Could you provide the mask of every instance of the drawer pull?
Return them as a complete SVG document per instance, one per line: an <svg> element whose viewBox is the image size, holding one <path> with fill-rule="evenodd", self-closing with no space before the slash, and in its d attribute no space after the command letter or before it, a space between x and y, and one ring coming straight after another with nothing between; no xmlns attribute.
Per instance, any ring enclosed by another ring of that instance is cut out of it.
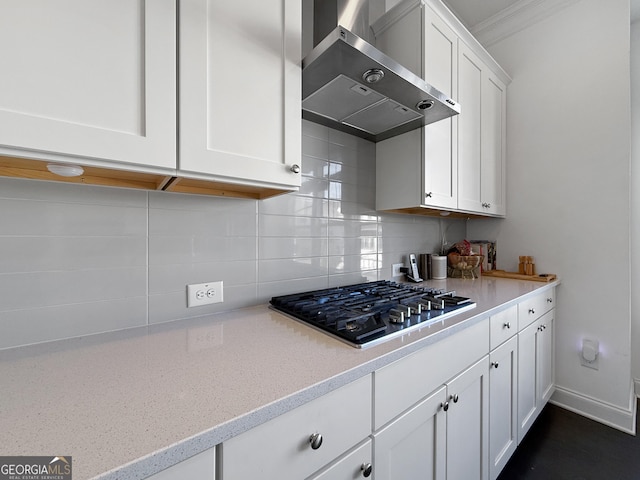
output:
<svg viewBox="0 0 640 480"><path fill-rule="evenodd" d="M507 322L503 324L503 327L509 329L511 328L511 326L510 322Z"/></svg>
<svg viewBox="0 0 640 480"><path fill-rule="evenodd" d="M535 314L535 310L532 308L529 309L529 314Z"/></svg>
<svg viewBox="0 0 640 480"><path fill-rule="evenodd" d="M491 362L491 366L495 368L496 370L499 366L499 363L497 362Z"/></svg>
<svg viewBox="0 0 640 480"><path fill-rule="evenodd" d="M458 395L456 394L452 395L451 394L449 399L453 401L455 403L457 403L459 399Z"/></svg>
<svg viewBox="0 0 640 480"><path fill-rule="evenodd" d="M440 404L440 408L446 412L449 408L449 402L447 401L445 402Z"/></svg>
<svg viewBox="0 0 640 480"><path fill-rule="evenodd" d="M363 463L361 467L362 475L365 478L370 476L372 472L372 464L370 463Z"/></svg>
<svg viewBox="0 0 640 480"><path fill-rule="evenodd" d="M550 297L546 299L547 301L547 303L553 303L553 298Z"/></svg>
<svg viewBox="0 0 640 480"><path fill-rule="evenodd" d="M319 433L315 433L310 436L309 442L311 446L311 448L315 450L319 449L322 444L323 440L323 436Z"/></svg>
<svg viewBox="0 0 640 480"><path fill-rule="evenodd" d="M296 174L300 173L301 169L301 167L299 165L295 164L291 166L290 171Z"/></svg>

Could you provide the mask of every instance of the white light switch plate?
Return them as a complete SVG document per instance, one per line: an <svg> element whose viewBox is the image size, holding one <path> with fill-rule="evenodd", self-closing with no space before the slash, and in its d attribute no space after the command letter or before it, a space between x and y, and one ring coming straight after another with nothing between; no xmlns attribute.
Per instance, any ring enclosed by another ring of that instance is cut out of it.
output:
<svg viewBox="0 0 640 480"><path fill-rule="evenodd" d="M187 308L223 302L223 281L218 281L216 282L212 282L197 284L187 285Z"/></svg>

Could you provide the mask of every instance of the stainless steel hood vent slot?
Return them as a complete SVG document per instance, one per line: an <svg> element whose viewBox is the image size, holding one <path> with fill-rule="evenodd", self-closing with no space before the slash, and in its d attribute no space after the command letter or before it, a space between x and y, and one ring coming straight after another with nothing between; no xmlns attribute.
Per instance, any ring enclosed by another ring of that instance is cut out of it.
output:
<svg viewBox="0 0 640 480"><path fill-rule="evenodd" d="M302 107L304 109L333 120L341 122L344 119L366 108L379 102L385 98L369 88L354 81L343 75L339 75L328 83L303 100Z"/></svg>
<svg viewBox="0 0 640 480"><path fill-rule="evenodd" d="M420 119L421 115L404 106L390 99L387 99L366 109L360 111L344 119L343 123L359 129L374 135L380 135L389 130L400 127L413 121Z"/></svg>
<svg viewBox="0 0 640 480"><path fill-rule="evenodd" d="M314 15L314 33L325 36L302 61L303 73L303 118L374 141L380 141L455 115L460 114L460 107L456 102L380 51L361 37L350 31L349 26L363 33L364 18L368 18L367 0L316 0ZM347 27L339 24L329 28L328 22L349 20ZM376 83L368 83L367 78L374 79Z"/></svg>

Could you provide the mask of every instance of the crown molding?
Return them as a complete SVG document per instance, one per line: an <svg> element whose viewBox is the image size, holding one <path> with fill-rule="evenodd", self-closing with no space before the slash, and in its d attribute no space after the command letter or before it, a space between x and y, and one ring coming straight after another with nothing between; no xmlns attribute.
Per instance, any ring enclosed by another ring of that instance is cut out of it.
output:
<svg viewBox="0 0 640 480"><path fill-rule="evenodd" d="M485 48L498 42L526 28L547 18L561 10L570 6L581 0L521 0L516 3L472 27L471 32L475 37Z"/></svg>

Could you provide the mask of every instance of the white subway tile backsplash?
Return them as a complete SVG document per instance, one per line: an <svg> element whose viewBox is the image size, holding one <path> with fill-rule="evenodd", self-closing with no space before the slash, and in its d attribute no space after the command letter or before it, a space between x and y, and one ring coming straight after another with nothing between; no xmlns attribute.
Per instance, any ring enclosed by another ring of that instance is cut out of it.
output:
<svg viewBox="0 0 640 480"><path fill-rule="evenodd" d="M322 276L320 277L304 278L300 279L269 282L262 282L258 284L258 301L262 303L268 302L270 298L277 296L328 288L329 284L329 276Z"/></svg>
<svg viewBox="0 0 640 480"><path fill-rule="evenodd" d="M0 199L21 199L33 201L43 201L49 203L72 203L76 204L124 206L147 208L147 193L143 191L126 189L119 189L115 196L113 188L89 185L75 184L68 184L56 182L10 178L0 178Z"/></svg>
<svg viewBox="0 0 640 480"><path fill-rule="evenodd" d="M348 238L342 237L335 237L329 238L329 255L333 256L338 255L355 255L374 254L378 252L378 240L376 236L363 236L359 237L352 237Z"/></svg>
<svg viewBox="0 0 640 480"><path fill-rule="evenodd" d="M328 276L328 257L311 257L309 258L296 258L268 260L258 260L258 283L298 279L323 276Z"/></svg>
<svg viewBox="0 0 640 480"><path fill-rule="evenodd" d="M0 348L182 319L266 303L272 296L389 278L392 264L405 261L408 253L432 252L439 248L443 232L452 243L465 236L465 222L380 213L375 210L375 144L313 123L303 121L302 181L300 191L260 201L98 187L16 179L0 179L0 251L7 252L0 259ZM193 308L186 308L186 284L223 280L224 284L224 303Z"/></svg>
<svg viewBox="0 0 640 480"><path fill-rule="evenodd" d="M0 313L0 349L21 345L37 343L59 339L136 327L146 325L147 301L147 294L137 297L110 299L102 301L51 306L8 311Z"/></svg>
<svg viewBox="0 0 640 480"><path fill-rule="evenodd" d="M302 155L302 165L301 167L303 176L308 176L322 179L326 180L328 174L329 168L326 159L321 159L317 158L307 155Z"/></svg>
<svg viewBox="0 0 640 480"><path fill-rule="evenodd" d="M328 142L329 138L329 128L325 126L305 120L302 120L302 133L304 136L308 136L317 138L326 142Z"/></svg>
<svg viewBox="0 0 640 480"><path fill-rule="evenodd" d="M249 304L254 304L257 293L257 283L247 285L229 286L225 283L224 288L224 302L220 303L189 308L186 307L186 291L161 294L153 294L149 296L149 324L154 324L172 321L186 318L202 316L236 309L248 306L248 299L252 299Z"/></svg>
<svg viewBox="0 0 640 480"><path fill-rule="evenodd" d="M283 195L264 200L259 203L259 210L260 214L275 215L315 217L323 218L328 216L328 200L302 196L295 194Z"/></svg>
<svg viewBox="0 0 640 480"><path fill-rule="evenodd" d="M241 237L237 236L154 236L149 238L149 263L151 267L157 265L203 263L218 261L255 260L257 256L257 236Z"/></svg>
<svg viewBox="0 0 640 480"><path fill-rule="evenodd" d="M135 267L58 271L49 271L6 274L0 274L0 292L2 292L2 304L0 312L22 309L26 307L31 308L53 306L75 303L84 303L146 295L146 266Z"/></svg>
<svg viewBox="0 0 640 480"><path fill-rule="evenodd" d="M96 268L106 268L136 266L145 267L147 255L147 243L146 235L137 237L121 236L79 236L75 237L57 236L0 236L0 252L6 252L0 256L0 272L4 274L11 273L39 272L54 270L58 271Z"/></svg>
<svg viewBox="0 0 640 480"><path fill-rule="evenodd" d="M81 204L75 203L49 202L37 200L19 199L3 199L0 211L0 236L122 236L146 236L146 207L139 207Z"/></svg>
<svg viewBox="0 0 640 480"><path fill-rule="evenodd" d="M259 253L258 257L262 260L283 259L305 257L322 256L327 257L330 239L321 237L312 237L308 238L300 237L262 237L259 244Z"/></svg>
<svg viewBox="0 0 640 480"><path fill-rule="evenodd" d="M322 139L305 135L302 135L302 150L304 155L314 157L320 159L327 160L329 157L329 144Z"/></svg>
<svg viewBox="0 0 640 480"><path fill-rule="evenodd" d="M326 218L267 215L260 215L259 222L259 237L327 237L328 219Z"/></svg>

